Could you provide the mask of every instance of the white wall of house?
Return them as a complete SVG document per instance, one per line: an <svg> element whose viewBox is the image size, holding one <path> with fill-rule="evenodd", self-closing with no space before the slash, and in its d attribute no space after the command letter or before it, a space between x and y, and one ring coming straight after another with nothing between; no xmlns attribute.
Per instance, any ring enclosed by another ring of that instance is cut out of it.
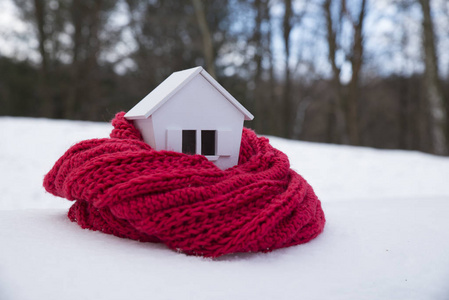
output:
<svg viewBox="0 0 449 300"><path fill-rule="evenodd" d="M152 116L147 117L149 118L143 119L139 119L132 121L134 122L134 126L139 130L143 138L143 140L153 148L156 149L156 143L154 134L153 121Z"/></svg>
<svg viewBox="0 0 449 300"><path fill-rule="evenodd" d="M242 131L243 127L244 115L200 74L189 82L157 110L153 114L148 120L135 120L136 127L142 132L154 131L154 137L149 134L144 134L144 140L157 150L170 150L182 152L182 130L197 130L197 142L196 153L201 155L201 130L216 130L216 156L206 156L210 160L214 162L219 168L224 169L236 165L238 161Z"/></svg>

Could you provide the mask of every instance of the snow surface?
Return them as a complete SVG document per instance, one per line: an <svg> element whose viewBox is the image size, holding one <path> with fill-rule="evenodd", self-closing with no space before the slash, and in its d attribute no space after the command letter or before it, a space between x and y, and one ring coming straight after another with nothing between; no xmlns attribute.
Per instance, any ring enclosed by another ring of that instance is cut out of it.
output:
<svg viewBox="0 0 449 300"><path fill-rule="evenodd" d="M71 202L46 193L42 186L43 178L58 158L73 144L84 139L106 137L112 128L109 124L100 123L0 117L0 257L0 299L198 299L449 299L449 159L416 152L383 150L292 141L271 137L270 141L276 147L288 154L293 169L305 177L321 199L327 222L323 233L309 243L264 254L233 254L214 260L188 256L167 249L164 245L137 242L83 229L65 217Z"/></svg>

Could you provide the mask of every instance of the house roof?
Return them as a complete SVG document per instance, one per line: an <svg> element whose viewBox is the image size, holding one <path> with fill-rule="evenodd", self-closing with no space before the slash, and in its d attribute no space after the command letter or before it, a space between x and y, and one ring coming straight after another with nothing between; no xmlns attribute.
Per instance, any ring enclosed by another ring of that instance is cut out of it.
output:
<svg viewBox="0 0 449 300"><path fill-rule="evenodd" d="M255 117L244 107L228 92L211 76L201 67L197 67L177 72L172 74L137 104L129 111L125 114L125 118L130 119L143 119L147 118L155 112L160 107L189 82L198 75L202 76L215 88L245 116L245 120L251 120Z"/></svg>

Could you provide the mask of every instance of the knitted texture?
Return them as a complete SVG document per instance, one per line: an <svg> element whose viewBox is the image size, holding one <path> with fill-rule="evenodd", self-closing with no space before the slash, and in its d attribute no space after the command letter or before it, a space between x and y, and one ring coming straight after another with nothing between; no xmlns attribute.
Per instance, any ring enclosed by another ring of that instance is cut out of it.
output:
<svg viewBox="0 0 449 300"><path fill-rule="evenodd" d="M57 161L44 180L44 188L54 195L76 201L67 213L70 220L85 228L145 242L162 242L172 249L189 254L216 257L229 253L267 251L308 242L322 232L325 222L325 218L319 201L312 188L303 178L290 168L287 156L270 145L268 139L258 136L250 129L243 129L239 161L238 165L222 171L202 155L190 155L169 151L156 151L143 141L139 132L120 112L112 122L114 128L108 138L83 141L73 146Z"/></svg>

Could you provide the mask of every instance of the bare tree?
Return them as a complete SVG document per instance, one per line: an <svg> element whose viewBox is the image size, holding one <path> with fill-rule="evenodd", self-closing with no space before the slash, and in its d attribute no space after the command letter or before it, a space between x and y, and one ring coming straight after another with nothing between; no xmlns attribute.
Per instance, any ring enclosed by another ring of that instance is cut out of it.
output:
<svg viewBox="0 0 449 300"><path fill-rule="evenodd" d="M87 1L73 1L71 4L71 22L74 28L72 36L73 46L72 50L71 75L72 82L69 94L65 102L64 113L66 118L72 118L76 117L76 113L82 101L87 98L91 98L91 95L87 95L93 91L88 87L91 80L91 73L95 71L98 66L97 61L97 57L100 45L99 40L99 26L100 18L99 14L102 1L95 2L92 8ZM90 111L94 110L93 105Z"/></svg>
<svg viewBox="0 0 449 300"><path fill-rule="evenodd" d="M299 26L306 13L307 0L303 2L306 5L299 11L295 12L292 0L283 0L284 8L284 14L282 20L282 35L284 47L284 76L283 80L284 82L282 96L283 109L282 118L284 119L283 136L289 138L293 138L294 130L294 123L296 116L298 102L298 98L294 99L292 93L293 84L292 83L292 75L294 75L294 67L292 72L292 69L290 65L291 53L291 35L295 26Z"/></svg>
<svg viewBox="0 0 449 300"><path fill-rule="evenodd" d="M346 143L348 140L350 144L356 145L360 144L358 112L358 103L360 87L360 74L363 64L364 45L363 32L363 24L365 19L366 9L366 0L361 0L358 14L356 18L353 17L346 4L346 0L339 0L340 9L338 16L334 17L332 9L334 0L324 0L323 7L326 24L328 51L328 59L332 69L332 79L334 87L336 91L336 100L334 105L335 113L335 120L340 142ZM351 64L352 73L348 86L344 85L341 81L341 65L337 61L337 52L344 52L345 60ZM342 45L342 32L344 21L350 24L352 31L350 48L346 50Z"/></svg>
<svg viewBox="0 0 449 300"><path fill-rule="evenodd" d="M268 134L274 134L281 131L276 128L280 125L277 121L278 116L275 110L271 109L271 105L276 102L277 96L276 90L277 82L275 77L274 66L274 52L272 42L272 31L271 29L272 25L271 18L268 16L267 20L268 22L269 29L267 33L267 44L268 78L268 85L269 93L268 91L269 104L264 107L265 114L263 115L267 116L268 124L264 128Z"/></svg>
<svg viewBox="0 0 449 300"><path fill-rule="evenodd" d="M284 130L284 136L289 138L291 134L293 122L293 105L291 95L291 75L289 63L290 59L290 37L294 24L293 25L294 14L292 4L292 0L284 0L284 13L282 25L282 29L284 48L285 57L284 70L284 86L282 100L283 98L283 108Z"/></svg>
<svg viewBox="0 0 449 300"><path fill-rule="evenodd" d="M215 66L215 61L214 54L213 43L208 23L207 24L206 14L201 0L192 0L195 10L198 22L199 27L201 32L203 43L203 50L205 58L207 71L209 72L211 76L216 77Z"/></svg>
<svg viewBox="0 0 449 300"><path fill-rule="evenodd" d="M272 106L274 100L270 96L269 89L263 77L264 72L263 59L270 55L270 38L269 33L271 30L269 7L269 0L255 0L252 4L256 14L254 28L252 37L250 38L250 42L255 50L254 56L252 59L255 65L254 78L254 89L253 93L254 103L254 111L257 118L253 121L256 131L261 132L266 132L268 126L269 115L265 108ZM264 27L269 29L264 30Z"/></svg>
<svg viewBox="0 0 449 300"><path fill-rule="evenodd" d="M35 0L31 2L22 0L14 0L15 3L21 14L23 19L32 25L34 35L37 37L38 45L38 52L40 56L39 75L37 89L38 96L42 101L39 106L38 111L38 115L47 117L52 116L52 100L48 89L49 85L50 60L48 51L46 46L49 42L49 37L50 35L49 28L51 28L46 20L48 12L48 3L43 0Z"/></svg>
<svg viewBox="0 0 449 300"><path fill-rule="evenodd" d="M424 54L425 70L424 77L425 75L426 93L429 106L431 122L431 131L433 150L435 154L444 155L448 153L447 137L446 133L447 113L445 107L443 94L438 71L438 62L435 43L435 34L431 15L430 0L419 0L423 15L422 22L422 45Z"/></svg>
<svg viewBox="0 0 449 300"><path fill-rule="evenodd" d="M34 0L34 10L39 43L38 45L39 51L41 58L39 93L43 100L42 106L40 107L41 115L46 116L52 116L52 100L48 92L49 63L48 54L45 45L47 42L47 36L45 20L46 12L46 5L44 0Z"/></svg>
<svg viewBox="0 0 449 300"><path fill-rule="evenodd" d="M356 20L353 20L347 9L346 4L344 6L345 13L353 28L352 54L350 52L350 60L352 72L351 80L349 84L348 101L346 109L349 136L351 144L358 145L360 144L358 111L360 92L360 74L363 63L364 46L363 35L363 26L366 10L366 0L362 0L360 6L359 14Z"/></svg>
<svg viewBox="0 0 449 300"><path fill-rule="evenodd" d="M337 36L340 32L340 28L334 28L334 20L331 9L333 0L324 0L323 7L325 15L327 36L328 54L328 59L332 68L332 80L336 95L335 99L332 99L331 106L332 104L331 111L332 111L329 129L335 131L333 134L329 133L328 139L333 139L332 135L336 135L336 141L345 143L347 140L346 124L343 112L344 102L344 87L340 80L341 68L337 64L337 51L339 50L339 46L337 43ZM338 20L341 24L342 17L341 10Z"/></svg>

